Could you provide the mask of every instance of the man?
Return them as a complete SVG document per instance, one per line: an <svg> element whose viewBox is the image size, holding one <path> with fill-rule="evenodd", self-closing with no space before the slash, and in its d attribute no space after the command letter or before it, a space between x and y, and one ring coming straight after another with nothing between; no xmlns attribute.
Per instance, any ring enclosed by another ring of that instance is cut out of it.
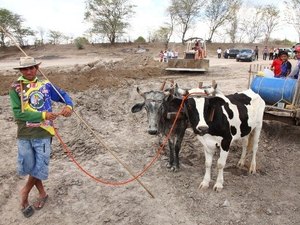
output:
<svg viewBox="0 0 300 225"><path fill-rule="evenodd" d="M48 194L46 192L42 180L48 179L48 166L50 158L51 146L52 137L55 133L53 125L53 121L60 115L67 117L71 116L73 104L71 99L66 92L54 86L47 80L41 80L36 77L40 62L38 64L33 57L21 57L19 66L13 68L19 70L22 75L11 86L9 93L13 113L17 126L18 162L18 173L22 176L29 175L28 179L25 185L20 191L22 212L25 217L30 217L34 212L34 208L38 210L42 208L48 198ZM60 113L52 113L51 100L67 104L62 109ZM28 197L30 192L34 186L37 188L39 195L32 207L29 203Z"/></svg>
<svg viewBox="0 0 300 225"><path fill-rule="evenodd" d="M267 58L268 53L269 54L267 46L265 46L263 50L263 60L266 60Z"/></svg>
<svg viewBox="0 0 300 225"><path fill-rule="evenodd" d="M258 46L256 46L254 50L255 54L255 59L258 60L258 56L259 52Z"/></svg>
<svg viewBox="0 0 300 225"><path fill-rule="evenodd" d="M299 78L300 64L300 46L296 47L294 51L296 55L297 60L298 60L297 64L294 68L289 75L290 78L297 79Z"/></svg>
<svg viewBox="0 0 300 225"><path fill-rule="evenodd" d="M221 56L222 50L220 46L217 50L217 55L220 60Z"/></svg>

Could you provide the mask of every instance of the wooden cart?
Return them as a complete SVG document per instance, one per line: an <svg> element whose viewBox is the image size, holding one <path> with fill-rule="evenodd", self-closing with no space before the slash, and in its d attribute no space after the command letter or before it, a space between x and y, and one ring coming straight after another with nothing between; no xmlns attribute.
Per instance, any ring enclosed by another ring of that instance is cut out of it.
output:
<svg viewBox="0 0 300 225"><path fill-rule="evenodd" d="M287 103L283 101L284 102L279 102L273 105L269 105L267 104L265 109L264 118L266 120L274 120L290 124L299 126L300 124L300 78L296 81L294 94L292 97L292 102ZM248 87L250 88L254 77L261 71L264 69L261 65L250 65L249 74L249 78Z"/></svg>

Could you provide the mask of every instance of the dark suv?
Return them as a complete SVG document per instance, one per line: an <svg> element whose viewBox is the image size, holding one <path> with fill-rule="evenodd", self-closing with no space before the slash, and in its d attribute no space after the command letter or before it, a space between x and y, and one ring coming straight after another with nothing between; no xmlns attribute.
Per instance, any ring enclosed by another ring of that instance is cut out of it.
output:
<svg viewBox="0 0 300 225"><path fill-rule="evenodd" d="M250 62L255 61L255 54L254 50L250 49L241 49L239 54L237 55L236 60L237 61L248 61Z"/></svg>
<svg viewBox="0 0 300 225"><path fill-rule="evenodd" d="M239 49L235 49L231 48L233 49L228 49L224 51L224 56L223 54L224 58L236 58L236 57L239 53L240 50Z"/></svg>

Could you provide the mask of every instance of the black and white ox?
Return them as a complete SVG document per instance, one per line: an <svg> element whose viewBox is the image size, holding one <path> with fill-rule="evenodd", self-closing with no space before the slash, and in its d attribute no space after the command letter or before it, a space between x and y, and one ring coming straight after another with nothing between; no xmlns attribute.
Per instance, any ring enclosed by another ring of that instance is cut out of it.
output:
<svg viewBox="0 0 300 225"><path fill-rule="evenodd" d="M221 191L223 187L223 172L231 143L236 140L241 139L242 141L242 153L237 166L244 167L247 150L253 152L252 159L249 170L253 175L256 171L256 155L260 133L262 128L263 118L265 103L259 95L250 90L246 90L246 91L229 95L224 95L221 93L215 93L213 96L199 97L191 95L185 102L187 116L194 132L196 133L198 138L204 147L205 153L205 165L206 169L204 178L199 187L202 189L208 188L211 180L211 167L214 153L218 148L220 151L220 156L217 162L218 173L216 182L213 188L216 191ZM181 89L181 94L185 95L188 94L185 90L185 94ZM191 94L193 90L188 93Z"/></svg>
<svg viewBox="0 0 300 225"><path fill-rule="evenodd" d="M144 102L134 105L131 110L133 114L134 113L138 112L145 108L147 112L148 126L148 133L152 135L159 135L157 134L167 135L171 128L175 118L176 113L180 107L181 99L175 97L171 88L167 91L157 91L141 92L139 88L137 88L137 92L144 98ZM177 121L173 131L168 141L169 147L169 160L168 167L173 171L177 171L179 168L179 154L182 142L187 125L188 121L185 113L180 113Z"/></svg>

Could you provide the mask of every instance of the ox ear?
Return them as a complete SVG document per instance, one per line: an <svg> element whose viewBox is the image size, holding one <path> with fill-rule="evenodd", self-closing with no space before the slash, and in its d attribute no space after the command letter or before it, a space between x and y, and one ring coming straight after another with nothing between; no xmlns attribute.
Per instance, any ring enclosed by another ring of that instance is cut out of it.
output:
<svg viewBox="0 0 300 225"><path fill-rule="evenodd" d="M136 104L131 108L131 112L134 113L138 112L142 110L145 104L146 103L138 103Z"/></svg>
<svg viewBox="0 0 300 225"><path fill-rule="evenodd" d="M170 90L166 91L164 91L164 100L166 100L167 101L170 96L172 96L173 91L172 90L171 88Z"/></svg>
<svg viewBox="0 0 300 225"><path fill-rule="evenodd" d="M183 89L179 88L177 82L175 85L175 90L174 91L176 96L185 96L189 94L188 91Z"/></svg>

